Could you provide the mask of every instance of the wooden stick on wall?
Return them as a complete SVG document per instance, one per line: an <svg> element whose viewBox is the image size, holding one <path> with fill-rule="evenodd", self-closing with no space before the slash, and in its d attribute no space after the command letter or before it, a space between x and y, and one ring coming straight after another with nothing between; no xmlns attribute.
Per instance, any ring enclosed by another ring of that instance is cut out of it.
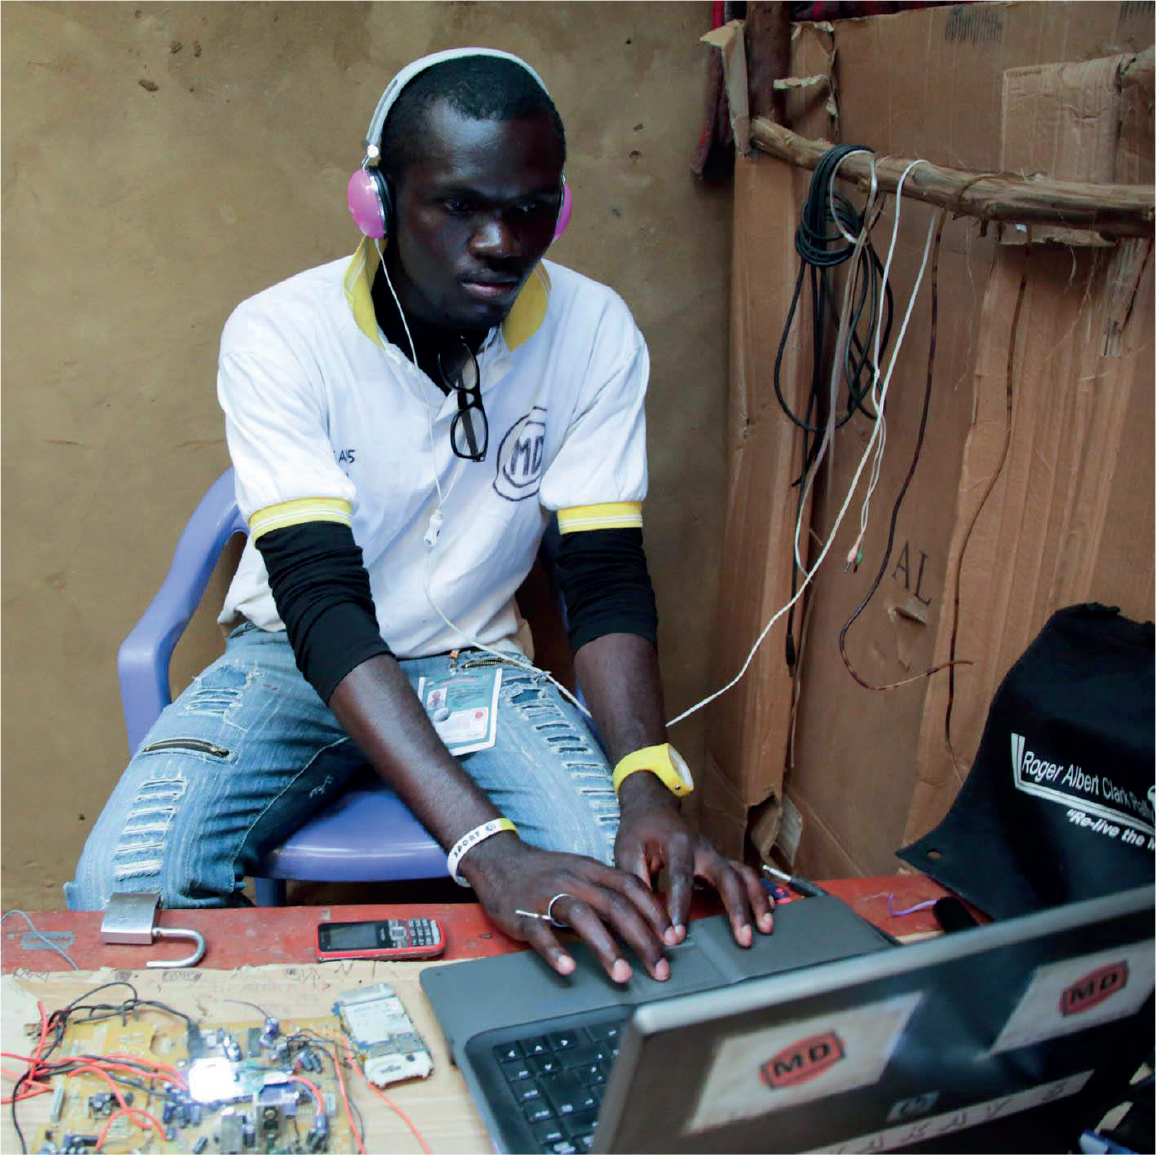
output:
<svg viewBox="0 0 1156 1155"><path fill-rule="evenodd" d="M984 220L1089 229L1116 236L1152 237L1156 205L1153 186L1101 184L1044 179L1029 181L1007 174L979 174L924 162L913 169L904 183L903 195ZM812 169L831 145L828 141L808 139L762 116L751 121L751 139L756 148L801 167ZM875 168L879 189L893 193L909 159L875 157ZM865 192L870 186L870 157L865 153L850 155L839 168L838 176L856 182Z"/></svg>

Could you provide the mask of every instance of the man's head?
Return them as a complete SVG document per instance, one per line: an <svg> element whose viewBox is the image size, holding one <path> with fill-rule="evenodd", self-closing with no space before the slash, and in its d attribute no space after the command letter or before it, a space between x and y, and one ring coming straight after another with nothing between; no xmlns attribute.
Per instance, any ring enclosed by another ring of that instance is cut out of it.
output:
<svg viewBox="0 0 1156 1155"><path fill-rule="evenodd" d="M552 240L560 202L565 143L562 123L550 97L527 69L508 59L482 56L448 60L422 71L402 90L385 121L380 144L380 167L388 181L394 209L387 264L407 313L433 325L462 333L489 329L505 318L520 288Z"/></svg>

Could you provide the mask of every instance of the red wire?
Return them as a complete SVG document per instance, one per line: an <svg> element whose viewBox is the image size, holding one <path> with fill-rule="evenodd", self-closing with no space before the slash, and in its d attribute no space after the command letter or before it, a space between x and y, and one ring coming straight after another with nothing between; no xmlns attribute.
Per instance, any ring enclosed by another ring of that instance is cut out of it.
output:
<svg viewBox="0 0 1156 1155"><path fill-rule="evenodd" d="M40 1033L34 1058L34 1063L38 1065L40 1060L47 1034L48 1024L48 1020L42 1000L37 1000L37 1005L41 1021Z"/></svg>
<svg viewBox="0 0 1156 1155"><path fill-rule="evenodd" d="M15 1080L22 1078L24 1073L17 1074L6 1069L7 1068L0 1067L0 1073L9 1078Z"/></svg>
<svg viewBox="0 0 1156 1155"><path fill-rule="evenodd" d="M0 1098L0 1104L8 1105L14 1102L20 1102L27 1098L53 1091L51 1087L36 1084L34 1090L28 1090L26 1086L17 1097Z"/></svg>
<svg viewBox="0 0 1156 1155"><path fill-rule="evenodd" d="M322 1094L317 1086L306 1078L294 1073L292 1076L293 1080L302 1084L308 1088L313 1095L315 1100L318 1112L323 1114L324 1108Z"/></svg>
<svg viewBox="0 0 1156 1155"><path fill-rule="evenodd" d="M70 1078L80 1074L89 1073L95 1073L105 1080L108 1084L121 1108L126 1110L127 1104L118 1087L105 1070L90 1061L74 1070L67 1073L65 1078Z"/></svg>
<svg viewBox="0 0 1156 1155"><path fill-rule="evenodd" d="M98 1137L95 1150L99 1151L102 1147L112 1123L121 1115L128 1115L133 1123L143 1129L148 1129L132 1116L137 1115L144 1116L156 1130L162 1141L166 1138L164 1127L157 1118L147 1111L140 1108L126 1106L115 1112L109 1117Z"/></svg>
<svg viewBox="0 0 1156 1155"><path fill-rule="evenodd" d="M0 1100L5 1105L20 1101L53 1090L50 1086L42 1083L37 1078L41 1064L40 1057L45 1044L48 1030L48 1019L43 1002L37 999L37 1005L40 1018L40 1031L34 1055L30 1058L6 1054L6 1057L20 1058L28 1064L28 1069L25 1073L28 1081L19 1094ZM14 1076L5 1071L4 1073L18 1081L23 1076Z"/></svg>
<svg viewBox="0 0 1156 1155"><path fill-rule="evenodd" d="M356 1144L361 1155L367 1155L362 1139L357 1130L353 1120L344 1079L341 1069L341 1063L335 1051L335 1069L337 1074L349 1126ZM348 1045L346 1049L348 1054Z"/></svg>
<svg viewBox="0 0 1156 1155"><path fill-rule="evenodd" d="M403 1120L415 1137L426 1155L432 1155L431 1149L414 1123L402 1109L397 1105L382 1091L366 1079L366 1084L372 1092L380 1098Z"/></svg>
<svg viewBox="0 0 1156 1155"><path fill-rule="evenodd" d="M341 1088L347 1123L352 1135L364 1152L364 1148L361 1144L361 1139L356 1130L341 1071L341 1060L335 1048L331 1050L327 1048L321 1047L330 1056ZM323 1032L315 1032L321 1036ZM325 1034L321 1037L330 1037Z"/></svg>
<svg viewBox="0 0 1156 1155"><path fill-rule="evenodd" d="M100 1067L127 1071L140 1078L153 1080L171 1078L167 1073L144 1071L131 1064L108 1059L102 1056L99 1060L85 1060L81 1059L77 1061L98 1062Z"/></svg>
<svg viewBox="0 0 1156 1155"><path fill-rule="evenodd" d="M342 1041L346 1052L352 1065L358 1070L369 1089L380 1098L398 1115L411 1131L426 1155L432 1155L431 1149L414 1123L405 1112L377 1087L369 1081L363 1069L356 1064L351 1053L347 1042L343 1039Z"/></svg>
<svg viewBox="0 0 1156 1155"><path fill-rule="evenodd" d="M108 1060L126 1059L140 1065L146 1065L158 1068L166 1073L163 1077L160 1073L147 1076L152 1078L169 1077L187 1087L187 1080L184 1074L177 1068L155 1060L124 1053L111 1053L101 1058Z"/></svg>

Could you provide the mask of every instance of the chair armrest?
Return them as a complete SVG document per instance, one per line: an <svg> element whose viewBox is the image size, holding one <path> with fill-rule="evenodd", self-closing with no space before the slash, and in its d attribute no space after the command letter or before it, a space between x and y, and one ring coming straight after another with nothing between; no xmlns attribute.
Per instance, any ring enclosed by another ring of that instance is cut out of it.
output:
<svg viewBox="0 0 1156 1155"><path fill-rule="evenodd" d="M130 754L134 754L163 708L170 703L169 668L172 653L202 597L222 551L233 534L247 532L236 505L233 469L227 470L213 483L191 516L175 548L172 563L163 584L119 649L117 663Z"/></svg>

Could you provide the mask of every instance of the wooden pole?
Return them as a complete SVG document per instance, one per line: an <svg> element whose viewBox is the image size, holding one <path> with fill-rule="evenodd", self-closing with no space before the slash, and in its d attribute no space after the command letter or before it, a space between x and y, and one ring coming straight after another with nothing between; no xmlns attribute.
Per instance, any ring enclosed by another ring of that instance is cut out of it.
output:
<svg viewBox="0 0 1156 1155"><path fill-rule="evenodd" d="M1152 237L1156 212L1156 194L1152 185L1112 185L1042 179L1029 181L1010 174L986 175L925 163L914 167L903 184L904 195L982 220L1091 230L1115 236ZM751 121L751 140L754 147L800 167L811 169L832 145L826 141L808 139L762 116ZM878 188L893 193L909 160L886 157L874 158ZM870 188L870 157L864 153L849 156L839 168L838 176L854 181L864 192Z"/></svg>

